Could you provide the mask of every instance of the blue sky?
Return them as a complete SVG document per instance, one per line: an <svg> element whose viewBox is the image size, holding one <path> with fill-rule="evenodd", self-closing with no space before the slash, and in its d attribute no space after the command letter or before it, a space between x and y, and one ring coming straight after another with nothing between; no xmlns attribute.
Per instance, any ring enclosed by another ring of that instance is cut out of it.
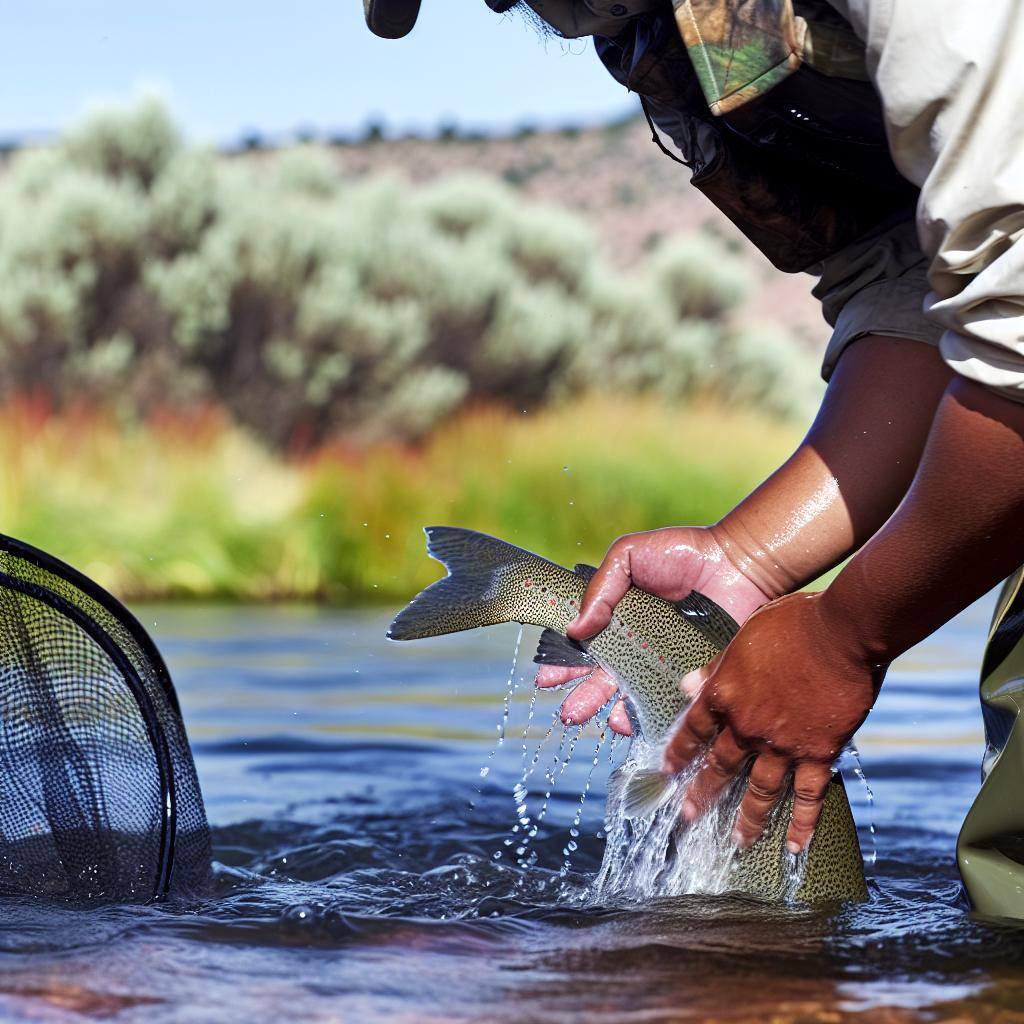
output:
<svg viewBox="0 0 1024 1024"><path fill-rule="evenodd" d="M252 128L271 135L308 126L324 131L352 131L379 117L394 128L429 129L448 119L470 127L505 128L528 122L554 124L603 120L630 110L630 98L604 73L588 41L541 40L522 19L493 15L482 0L426 0L416 32L399 42L377 40L365 28L360 0L297 0L275 3L234 0L98 0L89 4L35 0L0 0L4 60L0 69L0 138L51 132L69 124L96 102L128 100L147 89L164 95L191 136L226 143Z"/></svg>

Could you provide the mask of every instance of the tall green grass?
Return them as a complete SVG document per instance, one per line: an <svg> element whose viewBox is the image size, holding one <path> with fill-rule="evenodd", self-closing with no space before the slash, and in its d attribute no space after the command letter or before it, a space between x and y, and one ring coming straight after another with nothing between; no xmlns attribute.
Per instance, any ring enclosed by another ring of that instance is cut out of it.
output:
<svg viewBox="0 0 1024 1024"><path fill-rule="evenodd" d="M402 601L441 573L425 556L421 527L434 523L462 525L499 535L564 563L596 560L619 533L678 523L707 523L715 520L785 458L798 438L797 428L766 415L699 403L679 408L654 398L607 399L596 396L527 415L479 406L456 416L419 444L380 442L356 449L336 443L298 461L273 453L213 411L153 416L146 423L123 426L110 416L82 409L54 415L45 403L21 400L0 411L0 530L50 550L125 597L272 598L324 599L345 604Z"/></svg>

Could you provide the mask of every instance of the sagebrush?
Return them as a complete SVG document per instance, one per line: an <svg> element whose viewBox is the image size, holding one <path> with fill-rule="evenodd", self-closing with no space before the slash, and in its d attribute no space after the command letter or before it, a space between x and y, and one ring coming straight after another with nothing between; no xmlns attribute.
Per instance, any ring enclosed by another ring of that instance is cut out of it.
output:
<svg viewBox="0 0 1024 1024"><path fill-rule="evenodd" d="M271 443L302 446L333 435L418 437L465 403L488 398L523 408L577 391L654 392L676 400L702 392L802 418L820 390L811 360L797 356L789 339L737 330L728 317L750 285L744 265L711 238L688 238L664 245L634 274L612 270L584 219L560 209L523 201L511 186L483 178L453 178L417 189L398 179L342 180L328 147L305 146L278 153L229 157L185 143L163 104L150 98L128 110L99 113L51 147L17 153L0 176L0 396L40 389L61 403L86 400L134 418L155 406L182 407L213 401Z"/></svg>

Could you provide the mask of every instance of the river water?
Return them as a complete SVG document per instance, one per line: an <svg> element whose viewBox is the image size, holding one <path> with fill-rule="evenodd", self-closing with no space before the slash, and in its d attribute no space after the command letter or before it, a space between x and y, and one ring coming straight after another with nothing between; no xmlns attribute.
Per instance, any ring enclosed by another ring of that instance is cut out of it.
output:
<svg viewBox="0 0 1024 1024"><path fill-rule="evenodd" d="M214 833L216 889L199 904L64 911L9 903L0 935L0 1018L5 1020L232 1021L633 1021L1024 1021L1024 931L967 915L952 858L956 831L977 789L982 745L975 678L991 602L972 608L895 666L858 744L875 801L869 806L859 779L847 777L866 853L876 848L869 903L821 912L763 906L727 897L692 896L642 905L580 901L602 855L602 807L609 766L625 752L592 726L582 732L550 727L558 696L542 693L531 710L528 631L504 719L515 627L403 645L384 641L387 614L300 608L143 607L141 616L165 652L178 688ZM512 788L533 764L526 797Z"/></svg>

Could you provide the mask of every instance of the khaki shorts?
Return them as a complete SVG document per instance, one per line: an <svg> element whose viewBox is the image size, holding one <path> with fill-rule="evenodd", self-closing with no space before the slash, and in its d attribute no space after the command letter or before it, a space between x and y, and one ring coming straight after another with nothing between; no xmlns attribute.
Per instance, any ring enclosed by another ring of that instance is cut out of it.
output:
<svg viewBox="0 0 1024 1024"><path fill-rule="evenodd" d="M920 341L937 347L944 329L926 319L922 309L929 289L926 277L928 260L920 248L913 219L908 219L865 239L857 241L812 269L821 277L811 293L821 302L824 318L834 328L824 356L822 375L828 381L845 347L862 336L874 334Z"/></svg>

